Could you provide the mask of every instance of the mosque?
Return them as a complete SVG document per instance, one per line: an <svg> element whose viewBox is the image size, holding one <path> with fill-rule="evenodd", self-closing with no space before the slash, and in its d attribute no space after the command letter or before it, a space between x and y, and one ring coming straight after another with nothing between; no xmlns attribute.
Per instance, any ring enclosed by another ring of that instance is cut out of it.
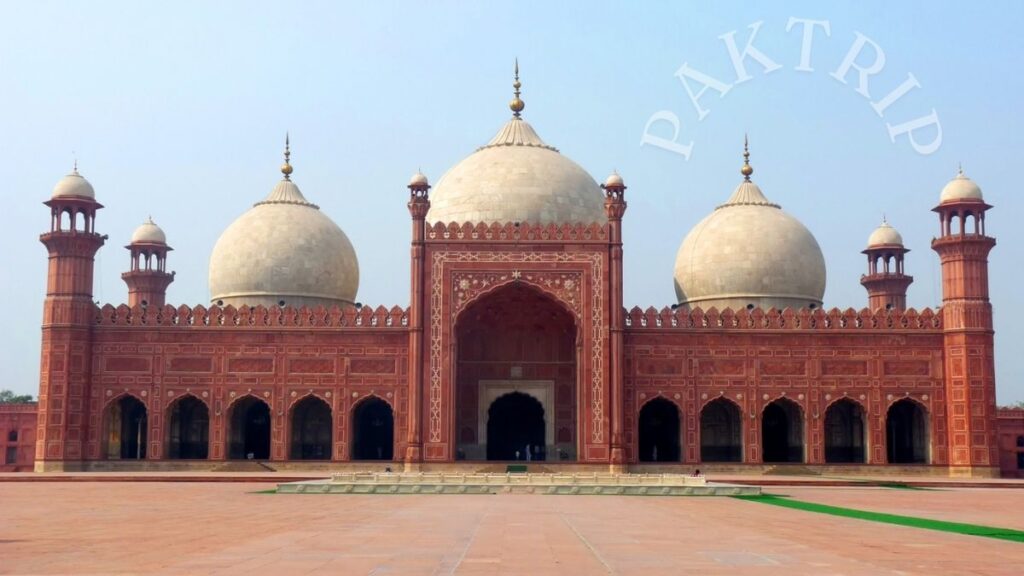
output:
<svg viewBox="0 0 1024 576"><path fill-rule="evenodd" d="M308 465L344 467L394 465L411 471L518 461L616 471L671 468L764 469L777 466L989 477L999 474L992 321L986 258L996 241L985 233L986 204L979 186L960 172L937 195L938 236L931 243L941 262L943 300L940 310L906 308L906 253L900 234L886 222L870 233L865 250L867 307L825 310L826 263L814 235L756 185L746 149L738 185L681 243L673 270L677 304L663 309L623 307L623 234L628 195L624 178L614 172L601 183L540 136L524 117L517 69L510 118L492 138L432 184L419 172L407 183L411 231L410 302L388 308L360 305L358 245L296 185L286 143L282 179L225 230L211 251L208 307L167 304L169 237L151 219L138 228L127 243L127 304L98 306L93 299L94 255L107 241L96 221L101 205L91 184L76 170L58 182L48 202L51 229L39 237L49 253L34 461L36 471L213 469L241 460L276 469Z"/></svg>

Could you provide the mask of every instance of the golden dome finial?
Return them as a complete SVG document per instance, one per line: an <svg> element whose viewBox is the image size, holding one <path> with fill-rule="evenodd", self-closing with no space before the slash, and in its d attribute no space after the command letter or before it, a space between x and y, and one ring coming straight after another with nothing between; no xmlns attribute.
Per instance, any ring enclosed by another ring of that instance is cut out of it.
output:
<svg viewBox="0 0 1024 576"><path fill-rule="evenodd" d="M744 180L748 182L750 181L750 177L753 173L753 169L749 163L749 158L750 156L749 151L748 138L745 133L744 144L744 164L741 170L741 174L744 176Z"/></svg>
<svg viewBox="0 0 1024 576"><path fill-rule="evenodd" d="M514 89L514 97L509 105L513 113L514 117L519 118L523 109L525 108L525 104L520 97L520 92L521 84L519 80L519 71L518 60L516 57L514 71L514 81L513 85Z"/></svg>
<svg viewBox="0 0 1024 576"><path fill-rule="evenodd" d="M290 180L290 176L293 172L293 168L290 164L290 139L289 134L290 133L286 132L286 143L284 155L284 163L281 167L281 171L284 176L284 180Z"/></svg>

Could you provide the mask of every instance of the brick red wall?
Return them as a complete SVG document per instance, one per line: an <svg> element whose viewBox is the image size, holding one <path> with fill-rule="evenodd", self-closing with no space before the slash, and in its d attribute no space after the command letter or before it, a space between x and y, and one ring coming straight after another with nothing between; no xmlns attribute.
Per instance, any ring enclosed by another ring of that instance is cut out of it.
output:
<svg viewBox="0 0 1024 576"><path fill-rule="evenodd" d="M34 463L37 416L37 402L13 404L0 404L0 471L8 472L21 471L32 471ZM11 432L16 432L17 438L14 442L10 441ZM10 461L8 455L13 450L15 457L14 461Z"/></svg>
<svg viewBox="0 0 1024 576"><path fill-rule="evenodd" d="M1024 467L1020 466L1021 460L1019 455L1024 455L1024 446L1018 446L1018 438L1024 438L1024 408L1018 408L1012 409L1002 408L997 411L996 425L998 436L999 458L1000 470L1002 477L1017 478L1024 478Z"/></svg>
<svg viewBox="0 0 1024 576"><path fill-rule="evenodd" d="M170 308L152 312L125 307L101 309L93 335L91 383L82 416L88 421L85 460L103 459L104 415L110 404L127 394L139 399L147 408L147 459L165 458L169 410L174 401L191 394L208 406L210 417L210 460L227 458L226 436L231 405L249 395L268 403L271 413L271 461L288 459L290 410L298 401L311 394L323 399L332 408L334 459L349 459L352 407L367 396L378 396L392 407L395 417L395 456L400 458L405 446L407 424L408 342L404 309L323 310L263 309L236 311L232 308Z"/></svg>
<svg viewBox="0 0 1024 576"><path fill-rule="evenodd" d="M742 311L738 313L634 309L629 313L626 340L625 405L628 459L635 462L637 416L644 403L658 395L676 403L681 415L683 461L698 462L700 409L709 402L723 396L736 403L743 412L744 463L760 463L760 415L766 404L782 396L797 403L803 412L807 464L824 463L824 414L830 403L846 397L860 404L865 411L868 441L867 464L885 464L885 416L890 404L908 396L926 408L930 421L931 464L946 464L948 457L941 319L931 312L841 311Z"/></svg>

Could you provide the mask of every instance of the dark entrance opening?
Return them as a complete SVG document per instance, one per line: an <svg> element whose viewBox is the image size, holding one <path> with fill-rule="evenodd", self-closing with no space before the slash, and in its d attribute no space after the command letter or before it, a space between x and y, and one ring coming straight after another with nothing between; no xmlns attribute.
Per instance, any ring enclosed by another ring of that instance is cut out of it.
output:
<svg viewBox="0 0 1024 576"><path fill-rule="evenodd" d="M387 403L377 397L370 397L357 405L354 411L353 420L353 437L352 460L393 460L394 426L394 421L392 409Z"/></svg>
<svg viewBox="0 0 1024 576"><path fill-rule="evenodd" d="M266 403L252 396L248 396L237 401L231 411L229 438L229 459L246 459L265 460L270 458L271 426L271 417L269 407Z"/></svg>
<svg viewBox="0 0 1024 576"><path fill-rule="evenodd" d="M678 409L672 402L663 398L655 398L644 405L640 411L638 419L638 459L642 462L680 462L680 421Z"/></svg>
<svg viewBox="0 0 1024 576"><path fill-rule="evenodd" d="M112 459L144 459L146 455L148 414L145 405L139 400L132 396L124 396L109 406L107 418L107 458Z"/></svg>
<svg viewBox="0 0 1024 576"><path fill-rule="evenodd" d="M209 410L203 402L193 396L186 396L174 402L169 411L168 446L168 459L208 459L209 433Z"/></svg>
<svg viewBox="0 0 1024 576"><path fill-rule="evenodd" d="M824 427L825 459L826 463L864 463L866 454L865 447L865 435L864 414L861 405L850 399L841 399L829 406L826 411Z"/></svg>
<svg viewBox="0 0 1024 576"><path fill-rule="evenodd" d="M332 426L331 409L325 401L315 396L309 396L299 401L292 409L290 459L315 459L325 460L331 458L332 434Z"/></svg>
<svg viewBox="0 0 1024 576"><path fill-rule="evenodd" d="M496 399L491 405L488 411L487 434L487 459L504 461L509 460L527 460L527 450L530 460L546 460L546 455L544 410L541 403L532 396L519 392L512 392Z"/></svg>
<svg viewBox="0 0 1024 576"><path fill-rule="evenodd" d="M701 412L700 430L701 448L701 462L742 462L742 421L739 407L734 403L724 398L720 398L707 403Z"/></svg>
<svg viewBox="0 0 1024 576"><path fill-rule="evenodd" d="M549 387L552 393L544 401L547 437L543 439L550 454L544 455L548 460L575 461L578 453L577 433L581 392L577 384L579 344L576 316L566 305L526 282L514 282L497 288L473 301L458 316L456 326L455 403L456 459L483 460L495 459L489 440L487 409L492 407L494 396L487 387L512 380L532 381L535 387ZM502 447L500 459L514 459L514 448L510 453ZM554 281L568 287L579 280L565 279ZM531 445L545 450L543 441L531 440ZM519 448L522 458L526 439Z"/></svg>
<svg viewBox="0 0 1024 576"><path fill-rule="evenodd" d="M928 419L924 408L913 400L903 399L891 405L888 411L886 421L887 453L887 459L889 463L911 464L928 463Z"/></svg>
<svg viewBox="0 0 1024 576"><path fill-rule="evenodd" d="M804 456L802 411L799 405L790 400L782 398L774 401L767 405L762 414L762 438L763 462L790 463L803 462Z"/></svg>

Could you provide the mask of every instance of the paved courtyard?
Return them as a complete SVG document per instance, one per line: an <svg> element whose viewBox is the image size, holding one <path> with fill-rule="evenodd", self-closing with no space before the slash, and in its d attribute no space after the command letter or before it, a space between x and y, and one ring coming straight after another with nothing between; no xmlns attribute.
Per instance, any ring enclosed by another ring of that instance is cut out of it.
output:
<svg viewBox="0 0 1024 576"><path fill-rule="evenodd" d="M368 496L264 494L274 485L247 483L32 483L0 483L0 574L401 574L872 574L1019 574L1024 563L1024 544L841 517L728 498L591 497L553 496ZM802 501L1024 530L1024 489L955 489L927 491L874 488L777 487L770 490Z"/></svg>

